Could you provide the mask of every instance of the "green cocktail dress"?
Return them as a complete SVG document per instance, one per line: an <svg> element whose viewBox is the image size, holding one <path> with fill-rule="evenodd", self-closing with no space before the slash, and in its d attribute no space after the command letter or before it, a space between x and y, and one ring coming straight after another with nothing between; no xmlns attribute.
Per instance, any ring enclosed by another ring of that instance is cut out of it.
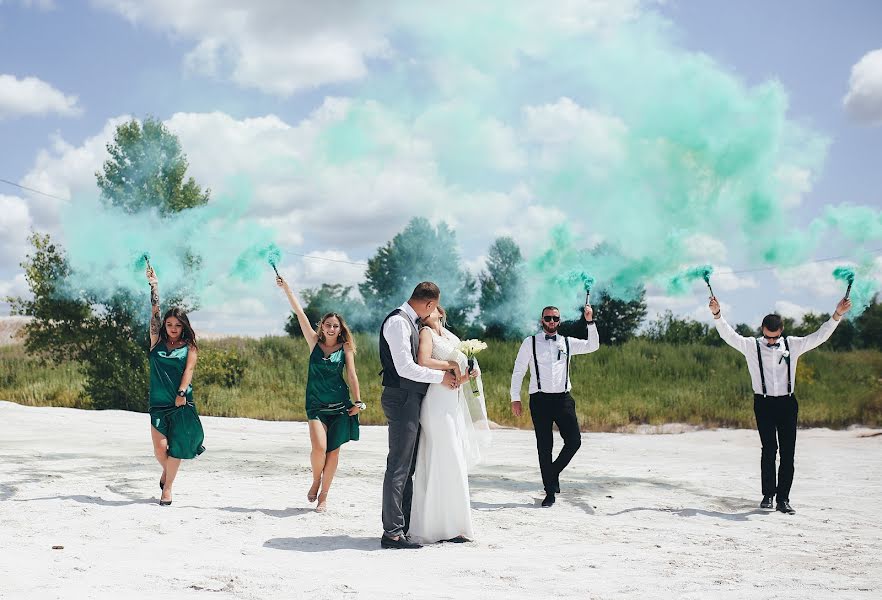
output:
<svg viewBox="0 0 882 600"><path fill-rule="evenodd" d="M345 366L345 355L342 347L326 357L317 343L310 356L306 392L306 411L309 420L318 419L327 427L327 452L335 450L347 441L359 439L359 422L358 415L348 416L348 411L353 405L349 397L349 389L343 377Z"/></svg>
<svg viewBox="0 0 882 600"><path fill-rule="evenodd" d="M180 459L191 459L204 452L204 432L194 404L191 384L186 391L186 403L179 407L174 405L185 368L189 350L188 346L169 351L164 343L160 342L149 352L150 380L149 411L152 426L168 439L168 456Z"/></svg>

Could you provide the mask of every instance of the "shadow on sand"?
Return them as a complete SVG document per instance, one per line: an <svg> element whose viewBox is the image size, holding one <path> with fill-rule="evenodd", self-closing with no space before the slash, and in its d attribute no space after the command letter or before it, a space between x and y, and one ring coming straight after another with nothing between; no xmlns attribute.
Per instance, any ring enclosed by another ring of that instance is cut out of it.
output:
<svg viewBox="0 0 882 600"><path fill-rule="evenodd" d="M268 548L301 552L323 552L350 549L354 550L369 551L381 550L379 536L371 537L354 537L345 535L337 536L321 536L294 538L274 538L266 541L263 547Z"/></svg>
<svg viewBox="0 0 882 600"><path fill-rule="evenodd" d="M668 513L683 517L705 516L732 521L747 521L751 515L768 515L774 511L756 509L744 512L732 513L699 509L691 508L676 509L670 508L660 508L638 507L620 511L615 513L608 513L608 516L616 516L633 512L650 511Z"/></svg>

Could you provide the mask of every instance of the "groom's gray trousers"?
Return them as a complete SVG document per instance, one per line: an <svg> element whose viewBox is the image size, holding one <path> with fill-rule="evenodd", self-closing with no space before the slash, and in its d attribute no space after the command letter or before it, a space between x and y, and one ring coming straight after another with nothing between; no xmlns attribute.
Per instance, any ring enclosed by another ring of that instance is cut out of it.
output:
<svg viewBox="0 0 882 600"><path fill-rule="evenodd" d="M393 387L384 387L381 397L381 404L388 423L389 449L383 487L382 514L383 526L386 535L392 537L406 534L409 528L413 486L413 477L416 461L416 452L420 428L419 421L421 404L424 394Z"/></svg>

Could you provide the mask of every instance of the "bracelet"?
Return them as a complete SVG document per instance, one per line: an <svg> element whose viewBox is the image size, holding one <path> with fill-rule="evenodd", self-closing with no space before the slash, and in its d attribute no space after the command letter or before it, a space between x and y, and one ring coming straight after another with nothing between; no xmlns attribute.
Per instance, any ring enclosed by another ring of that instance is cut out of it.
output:
<svg viewBox="0 0 882 600"><path fill-rule="evenodd" d="M365 411L367 407L366 403L359 401L354 403L354 406L359 408L360 410Z"/></svg>
<svg viewBox="0 0 882 600"><path fill-rule="evenodd" d="M835 311L834 310L834 314L839 317L841 318L841 317L845 315L839 313Z"/></svg>
<svg viewBox="0 0 882 600"><path fill-rule="evenodd" d="M712 314L715 318L716 317L720 315L721 311L718 311L715 313L712 312Z"/></svg>

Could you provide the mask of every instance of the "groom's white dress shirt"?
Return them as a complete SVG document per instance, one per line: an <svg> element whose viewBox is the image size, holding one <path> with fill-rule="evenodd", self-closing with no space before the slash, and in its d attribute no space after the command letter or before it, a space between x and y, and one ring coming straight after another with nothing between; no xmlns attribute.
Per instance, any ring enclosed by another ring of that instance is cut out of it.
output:
<svg viewBox="0 0 882 600"><path fill-rule="evenodd" d="M519 349L512 374L510 392L511 402L520 401L520 396L522 381L529 368L530 374L529 393L533 394L540 391L544 393L563 393L571 390L571 383L568 378L566 349L562 335L557 334L555 340L546 339L544 330L536 335L536 356L539 366L539 375L542 390L538 387L533 354L533 336L526 338ZM588 326L588 339L568 337L570 356L593 352L600 348L599 337L596 325L592 324Z"/></svg>
<svg viewBox="0 0 882 600"><path fill-rule="evenodd" d="M405 303L399 308L402 312L389 318L383 328L383 335L389 346L394 366L399 376L408 380L425 383L439 383L443 381L444 372L419 365L414 361L411 349L412 323L415 328L418 319L418 315L409 304Z"/></svg>
<svg viewBox="0 0 882 600"><path fill-rule="evenodd" d="M738 333L721 317L713 322L721 337L726 343L742 353L746 359L754 393L763 394L759 363L756 344L759 341L763 369L766 385L766 395L771 396L787 396L788 366L784 356L786 349L783 339L778 339L778 345L769 346L765 338L744 337ZM788 336L791 382L791 390L795 391L797 359L801 355L817 347L829 338L839 323L831 317L816 332L804 337Z"/></svg>

